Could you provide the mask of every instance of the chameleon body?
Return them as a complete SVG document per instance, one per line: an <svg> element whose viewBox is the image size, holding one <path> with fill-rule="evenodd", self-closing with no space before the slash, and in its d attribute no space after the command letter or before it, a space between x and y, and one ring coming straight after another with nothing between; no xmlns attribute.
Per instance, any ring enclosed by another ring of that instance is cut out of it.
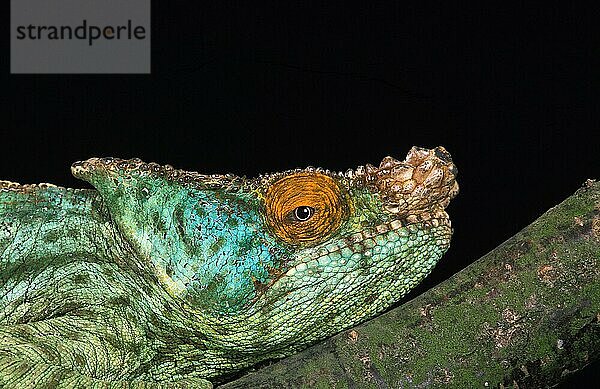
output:
<svg viewBox="0 0 600 389"><path fill-rule="evenodd" d="M312 167L246 179L230 175L204 175L132 159L96 158L73 164L72 174L91 183L95 189L65 189L48 184L24 185L0 180L0 387L202 387L263 360L283 357L367 319L391 306L427 275L448 248L452 231L445 208L458 191L456 169L449 155L441 146L431 150L413 147L403 162L387 156L378 167L368 165L339 174Z"/></svg>

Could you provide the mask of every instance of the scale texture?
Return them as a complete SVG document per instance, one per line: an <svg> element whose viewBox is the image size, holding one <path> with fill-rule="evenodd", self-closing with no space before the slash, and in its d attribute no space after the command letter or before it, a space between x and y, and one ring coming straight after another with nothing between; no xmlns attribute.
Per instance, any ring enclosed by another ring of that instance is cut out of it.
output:
<svg viewBox="0 0 600 389"><path fill-rule="evenodd" d="M95 190L61 188L48 184L24 185L0 180L0 387L15 388L44 387L140 387L205 387L262 360L284 357L380 313L400 299L432 270L449 245L452 230L445 208L458 191L455 166L443 146L431 150L413 147L403 162L387 156L378 167L367 165L340 174L317 168L300 169L248 179L231 175L204 175L133 159L95 158L72 165L72 174L92 184Z"/></svg>

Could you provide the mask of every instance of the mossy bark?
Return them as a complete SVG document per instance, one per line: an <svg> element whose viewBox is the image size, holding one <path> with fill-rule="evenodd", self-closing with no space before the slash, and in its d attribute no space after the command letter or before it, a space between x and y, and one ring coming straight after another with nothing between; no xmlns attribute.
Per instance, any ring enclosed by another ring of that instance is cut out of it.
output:
<svg viewBox="0 0 600 389"><path fill-rule="evenodd" d="M565 377L600 357L600 184L590 180L580 190L494 250L444 282L411 301L368 322L339 334L298 354L246 375L220 387L225 388L274 388L297 387L344 388L395 388L451 386L456 387L543 387L555 385Z"/></svg>

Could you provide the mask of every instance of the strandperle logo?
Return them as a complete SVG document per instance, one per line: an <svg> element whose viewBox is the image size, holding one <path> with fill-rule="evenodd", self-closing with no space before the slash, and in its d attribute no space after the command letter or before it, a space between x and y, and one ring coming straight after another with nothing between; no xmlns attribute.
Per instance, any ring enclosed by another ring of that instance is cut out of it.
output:
<svg viewBox="0 0 600 389"><path fill-rule="evenodd" d="M80 25L75 27L71 26L42 26L38 25L16 26L16 39L21 40L27 39L36 40L41 40L45 39L52 40L78 39L83 40L87 40L90 47L94 41L102 38L107 40L134 39L141 40L146 38L146 27L139 25L133 25L132 20L128 20L126 25L110 26L103 26L89 25L85 18Z"/></svg>
<svg viewBox="0 0 600 389"><path fill-rule="evenodd" d="M151 36L150 21L150 0L11 0L11 73L150 73L150 40Z"/></svg>

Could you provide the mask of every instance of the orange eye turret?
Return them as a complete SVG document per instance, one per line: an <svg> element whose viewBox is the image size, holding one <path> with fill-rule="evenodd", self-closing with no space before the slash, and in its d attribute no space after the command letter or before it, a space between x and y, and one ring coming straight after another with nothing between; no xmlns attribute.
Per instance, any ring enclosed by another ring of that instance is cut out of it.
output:
<svg viewBox="0 0 600 389"><path fill-rule="evenodd" d="M324 174L311 172L300 172L282 178L271 185L267 190L265 198L267 220L276 235L288 243L295 244L312 242L316 243L327 237L341 225L343 219L347 216L349 209L347 197L344 190L338 185L334 179Z"/></svg>

